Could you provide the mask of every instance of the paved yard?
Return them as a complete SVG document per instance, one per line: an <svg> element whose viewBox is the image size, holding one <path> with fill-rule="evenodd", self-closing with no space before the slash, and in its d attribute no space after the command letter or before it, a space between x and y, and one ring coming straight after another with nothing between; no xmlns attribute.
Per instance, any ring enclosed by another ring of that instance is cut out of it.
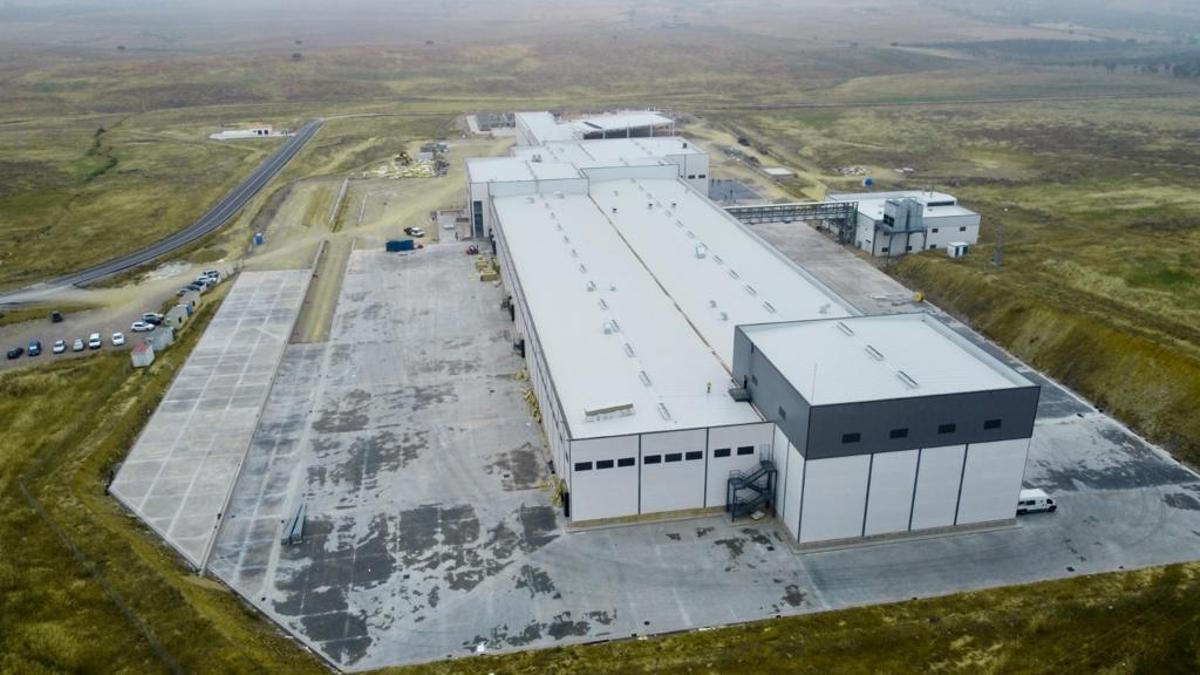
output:
<svg viewBox="0 0 1200 675"><path fill-rule="evenodd" d="M200 568L217 528L221 513L258 422L258 417L271 387L271 383L309 281L309 270L241 273L139 438L109 488L113 495L161 535L193 565Z"/></svg>
<svg viewBox="0 0 1200 675"><path fill-rule="evenodd" d="M210 571L343 670L361 670L390 665L661 632L1198 558L1200 554L1200 485L1194 475L1064 390L1051 391L1040 415L1026 478L1053 491L1063 505L1057 514L1024 517L1012 528L817 552L797 553L772 521L730 523L724 516L567 533L541 484L546 475L542 442L521 395L526 383L514 378L523 363L511 350L508 314L500 311L501 289L478 280L461 244L443 244L406 257L358 250L351 257L328 344L291 345L285 354L211 557ZM304 541L292 547L279 544L281 529L303 503L307 514ZM862 277L870 288L888 288L865 262L842 259L825 266Z"/></svg>

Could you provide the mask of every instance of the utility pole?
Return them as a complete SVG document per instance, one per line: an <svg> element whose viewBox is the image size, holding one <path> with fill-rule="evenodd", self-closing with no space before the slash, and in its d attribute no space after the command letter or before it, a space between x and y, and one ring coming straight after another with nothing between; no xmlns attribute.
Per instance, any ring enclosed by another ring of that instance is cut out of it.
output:
<svg viewBox="0 0 1200 675"><path fill-rule="evenodd" d="M1004 223L1002 219L996 223L996 245L992 259L992 263L997 266L1001 266L1003 262L1004 228ZM1003 211L1007 214L1007 206Z"/></svg>

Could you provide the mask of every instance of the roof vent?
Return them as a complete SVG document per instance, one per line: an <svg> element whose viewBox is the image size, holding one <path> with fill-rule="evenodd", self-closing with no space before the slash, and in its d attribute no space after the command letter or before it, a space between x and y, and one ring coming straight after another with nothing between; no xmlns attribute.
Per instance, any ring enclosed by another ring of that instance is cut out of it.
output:
<svg viewBox="0 0 1200 675"><path fill-rule="evenodd" d="M651 380L648 375L643 369L639 373L639 378L645 386L651 386L652 384Z"/></svg>
<svg viewBox="0 0 1200 675"><path fill-rule="evenodd" d="M628 357L634 357L635 353L632 347L629 343L624 343L624 350Z"/></svg>
<svg viewBox="0 0 1200 675"><path fill-rule="evenodd" d="M594 281L588 281L586 285L587 291L591 292L595 291L596 287ZM603 300L600 301L603 302Z"/></svg>
<svg viewBox="0 0 1200 675"><path fill-rule="evenodd" d="M774 313L777 311L771 303L764 301L763 306L769 313Z"/></svg>
<svg viewBox="0 0 1200 675"><path fill-rule="evenodd" d="M727 312L722 311L721 313L720 311L720 318L723 322L728 320L728 316Z"/></svg>
<svg viewBox="0 0 1200 675"><path fill-rule="evenodd" d="M653 203L649 203L646 205L649 207L647 208L652 210L654 208L654 204Z"/></svg>
<svg viewBox="0 0 1200 675"><path fill-rule="evenodd" d="M586 265L581 263L578 267L580 272L586 274L587 270Z"/></svg>
<svg viewBox="0 0 1200 675"><path fill-rule="evenodd" d="M715 308L717 307L717 303L715 300L711 299L710 298L709 303L710 308Z"/></svg>
<svg viewBox="0 0 1200 675"><path fill-rule="evenodd" d="M570 253L571 257L575 257L576 258L578 257L578 253L575 249L571 249Z"/></svg>
<svg viewBox="0 0 1200 675"><path fill-rule="evenodd" d="M717 263L718 264L723 264L723 259L719 256L714 254L712 257L713 261Z"/></svg>
<svg viewBox="0 0 1200 675"><path fill-rule="evenodd" d="M751 296L756 296L757 292L755 288L748 284L744 286L746 290Z"/></svg>
<svg viewBox="0 0 1200 675"><path fill-rule="evenodd" d="M569 244L570 240L568 236L564 234L562 238L563 242Z"/></svg>
<svg viewBox="0 0 1200 675"><path fill-rule="evenodd" d="M869 356L874 359L878 361L883 361L885 357L881 352L871 345L867 345L865 349Z"/></svg>
<svg viewBox="0 0 1200 675"><path fill-rule="evenodd" d="M672 419L669 411L665 404L660 402L657 406L660 415L664 420L669 421Z"/></svg>
<svg viewBox="0 0 1200 675"><path fill-rule="evenodd" d="M612 213L615 214L618 212L618 211L617 207L612 207Z"/></svg>
<svg viewBox="0 0 1200 675"><path fill-rule="evenodd" d="M822 305L819 310L819 313L823 315L828 313L831 307L831 303L826 303Z"/></svg>
<svg viewBox="0 0 1200 675"><path fill-rule="evenodd" d="M847 336L853 336L855 333L848 325L841 321L838 321L836 324L837 328ZM826 304L823 308L828 306ZM824 313L824 311L821 312Z"/></svg>
<svg viewBox="0 0 1200 675"><path fill-rule="evenodd" d="M907 388L912 389L917 389L919 386L917 382L910 376L902 370L898 370L896 373L897 377L904 383Z"/></svg>
<svg viewBox="0 0 1200 675"><path fill-rule="evenodd" d="M701 259L706 258L708 249L706 245L700 242L695 248L695 254L696 258Z"/></svg>
<svg viewBox="0 0 1200 675"><path fill-rule="evenodd" d="M620 404L585 408L585 421L594 421L614 417L633 415L635 413L633 403L622 403Z"/></svg>
<svg viewBox="0 0 1200 675"><path fill-rule="evenodd" d="M677 206L677 202L673 201L671 203L671 208L676 208Z"/></svg>
<svg viewBox="0 0 1200 675"><path fill-rule="evenodd" d="M686 234L687 234L688 238L695 238L695 234L692 230L688 230Z"/></svg>
<svg viewBox="0 0 1200 675"><path fill-rule="evenodd" d="M730 269L729 271L729 275L734 279L740 279L740 275L735 271L737 270Z"/></svg>

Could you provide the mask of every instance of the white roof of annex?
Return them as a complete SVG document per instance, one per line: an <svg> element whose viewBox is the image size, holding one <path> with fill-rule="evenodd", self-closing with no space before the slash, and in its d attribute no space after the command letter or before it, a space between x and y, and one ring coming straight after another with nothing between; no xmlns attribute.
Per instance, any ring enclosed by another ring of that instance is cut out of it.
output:
<svg viewBox="0 0 1200 675"><path fill-rule="evenodd" d="M680 137L618 139L552 142L543 145L513 147L511 157L470 158L466 162L469 183L499 182L517 182L533 180L551 180L581 177L585 169L627 166L653 166L670 164L666 157L689 155L705 155L704 151Z"/></svg>
<svg viewBox="0 0 1200 675"><path fill-rule="evenodd" d="M546 162L567 162L583 168L618 166L642 163L646 160L685 155L705 155L704 151L682 137L674 136L655 137L554 141L538 146L520 146L512 148L513 157L532 161L535 157Z"/></svg>
<svg viewBox="0 0 1200 675"><path fill-rule="evenodd" d="M834 295L679 178L626 179L590 182L589 193L553 193L497 197L492 200L532 321L573 438L579 438L757 422L761 419L748 404L735 402L725 393L730 381L735 324L848 316L853 312ZM634 414L589 421L584 411L632 403Z"/></svg>
<svg viewBox="0 0 1200 675"><path fill-rule="evenodd" d="M652 111L621 111L586 117L569 121L559 121L551 112L516 112L514 118L517 124L526 126L539 144L555 141L565 141L582 139L587 133L608 132L612 133L628 130L651 128L670 125L671 119Z"/></svg>
<svg viewBox="0 0 1200 675"><path fill-rule="evenodd" d="M740 326L748 338L810 404L820 405L984 391L1033 386L1031 382L951 329L933 316L924 312L879 316L862 316L840 319Z"/></svg>
<svg viewBox="0 0 1200 675"><path fill-rule="evenodd" d="M914 199L924 205L924 216L925 220L941 217L964 216L978 216L975 212L959 205L956 197L945 193L919 190L904 191L851 193L831 193L826 196L829 201L858 202L858 212L878 221L883 218L886 200L894 199Z"/></svg>

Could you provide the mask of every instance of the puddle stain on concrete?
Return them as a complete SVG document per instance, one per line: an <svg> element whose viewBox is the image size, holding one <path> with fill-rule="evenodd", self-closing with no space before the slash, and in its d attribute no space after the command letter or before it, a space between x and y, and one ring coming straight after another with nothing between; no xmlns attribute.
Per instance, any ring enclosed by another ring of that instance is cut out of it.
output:
<svg viewBox="0 0 1200 675"><path fill-rule="evenodd" d="M500 453L494 461L483 468L490 475L499 475L501 479L501 485L504 490L509 492L536 489L546 477L546 471L538 452L531 444L527 442L516 448Z"/></svg>

